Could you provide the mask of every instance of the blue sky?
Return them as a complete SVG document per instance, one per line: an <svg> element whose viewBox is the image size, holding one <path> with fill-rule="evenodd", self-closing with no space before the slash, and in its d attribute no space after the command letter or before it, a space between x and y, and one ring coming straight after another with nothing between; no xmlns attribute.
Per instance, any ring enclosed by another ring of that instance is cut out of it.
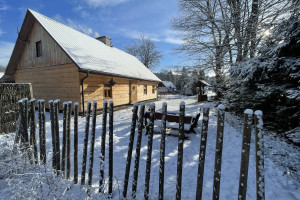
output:
<svg viewBox="0 0 300 200"><path fill-rule="evenodd" d="M152 39L161 51L163 55L160 65L155 68L155 72L176 65L185 65L184 59L174 53L174 48L178 47L182 42L178 34L170 27L170 20L177 15L177 8L178 10L177 0L59 0L0 0L0 65L6 66L8 62L17 37L17 27L21 27L27 8L31 9L87 34L93 37L101 35L106 35L112 38L112 42L115 47L123 50L125 46L129 44L132 40L136 39L142 34Z"/></svg>

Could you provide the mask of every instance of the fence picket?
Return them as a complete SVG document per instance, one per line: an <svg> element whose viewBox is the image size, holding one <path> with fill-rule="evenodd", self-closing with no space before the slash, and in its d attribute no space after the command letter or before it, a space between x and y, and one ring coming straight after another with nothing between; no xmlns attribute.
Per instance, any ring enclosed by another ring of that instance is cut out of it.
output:
<svg viewBox="0 0 300 200"><path fill-rule="evenodd" d="M167 103L164 102L162 106L162 122L161 133L160 150L160 154L159 179L159 195L158 199L161 200L165 199L164 198L164 176L165 158L165 143L166 129L166 125L167 107Z"/></svg>
<svg viewBox="0 0 300 200"><path fill-rule="evenodd" d="M74 104L74 183L77 184L78 182L78 104L76 101Z"/></svg>
<svg viewBox="0 0 300 200"><path fill-rule="evenodd" d="M25 122L24 109L24 105L23 100L22 98L21 101L20 99L18 103L19 105L19 109L20 123L20 127L21 127L18 135L19 135L18 139L15 140L18 140L22 145L23 146L24 146L25 140L23 134L24 136L25 127L26 129Z"/></svg>
<svg viewBox="0 0 300 200"><path fill-rule="evenodd" d="M141 103L139 112L138 127L138 133L137 138L136 149L135 162L133 175L132 190L132 199L135 199L136 197L137 184L138 178L139 165L140 153L142 137L143 125L144 116L145 104L143 103Z"/></svg>
<svg viewBox="0 0 300 200"><path fill-rule="evenodd" d="M70 101L68 101L67 106L67 115L66 132L66 155L67 153L66 160L67 158L66 163L67 168L66 169L66 173L67 179L70 179L71 177L71 155L70 157L71 151L71 117L72 107L71 109L72 102Z"/></svg>
<svg viewBox="0 0 300 200"><path fill-rule="evenodd" d="M262 111L258 110L254 113L255 119L254 117L255 123L255 131L256 151L256 184L257 200L264 200L265 198L265 191L264 172L264 137L262 128L263 126L263 122L262 115L263 115Z"/></svg>
<svg viewBox="0 0 300 200"><path fill-rule="evenodd" d="M224 126L225 108L221 103L218 107L218 114L217 131L216 144L215 157L214 176L213 195L213 199L218 200L219 198L220 189L221 173L222 156L223 142Z"/></svg>
<svg viewBox="0 0 300 200"><path fill-rule="evenodd" d="M132 115L132 119L130 135L128 147L127 159L126 163L125 174L124 182L123 193L123 198L126 198L127 194L128 181L129 177L131 162L134 139L136 124L137 115L138 105L139 104L135 103L132 110L133 114Z"/></svg>
<svg viewBox="0 0 300 200"><path fill-rule="evenodd" d="M91 186L92 184L93 169L94 155L94 151L95 137L96 125L97 105L97 101L94 101L93 104L92 118L92 122L91 139L90 155L89 160L89 166L88 181L88 185Z"/></svg>
<svg viewBox="0 0 300 200"><path fill-rule="evenodd" d="M30 117L31 121L30 128L30 145L32 146L33 150L33 155L34 161L37 165L38 161L37 144L36 137L36 128L35 111L35 104L36 100L35 99L31 99L30 102Z"/></svg>
<svg viewBox="0 0 300 200"><path fill-rule="evenodd" d="M55 144L56 138L55 140L56 134L55 134L54 117L54 105L53 100L49 100L48 104L49 104L50 119L51 123L51 127L52 143L53 154L52 159L52 165L53 169L56 169L56 164L57 166L56 159L56 148Z"/></svg>
<svg viewBox="0 0 300 200"><path fill-rule="evenodd" d="M112 197L113 183L113 106L114 104L112 100L109 103L109 169L108 188L108 193L110 197Z"/></svg>
<svg viewBox="0 0 300 200"><path fill-rule="evenodd" d="M178 150L177 169L177 174L176 193L176 200L180 200L181 198L181 194L182 176L182 171L183 153L183 144L185 135L184 134L184 125L185 107L185 103L181 101L180 106L179 125L179 129L178 146Z"/></svg>
<svg viewBox="0 0 300 200"><path fill-rule="evenodd" d="M56 166L57 174L59 174L61 164L60 157L60 146L59 129L59 115L58 117L59 111L59 101L58 99L54 101L54 120L55 136L55 148L56 146L55 155L57 165Z"/></svg>
<svg viewBox="0 0 300 200"><path fill-rule="evenodd" d="M144 195L144 199L148 200L149 196L149 187L151 170L151 166L152 148L153 139L154 125L155 105L154 102L152 105L151 103L149 110L150 108L150 115L149 120L150 118L149 129L148 138L147 155L146 167L145 178L145 184Z"/></svg>
<svg viewBox="0 0 300 200"><path fill-rule="evenodd" d="M198 166L197 185L196 196L196 200L201 200L202 198L203 181L204 173L205 158L206 152L207 134L208 130L209 112L210 109L209 104L205 104L203 108L203 118L201 134L200 143L199 157Z"/></svg>
<svg viewBox="0 0 300 200"><path fill-rule="evenodd" d="M39 111L39 133L40 151L40 159L43 164L46 164L46 159L47 161L46 154L46 135L45 118L45 104L44 100L40 100L38 101Z"/></svg>
<svg viewBox="0 0 300 200"><path fill-rule="evenodd" d="M86 164L87 156L88 141L89 131L90 115L91 106L91 102L89 100L87 103L86 118L85 131L84 144L83 155L82 166L81 181L81 185L84 185L85 183Z"/></svg>
<svg viewBox="0 0 300 200"><path fill-rule="evenodd" d="M241 200L246 200L247 182L248 172L249 160L250 146L251 134L251 130L253 111L250 109L246 109L244 113L244 118L243 137L242 147L241 158L240 177L239 182L239 186L238 199Z"/></svg>
<svg viewBox="0 0 300 200"><path fill-rule="evenodd" d="M66 176L66 146L67 146L66 142L67 132L66 134L67 130L66 131L67 127L67 102L63 102L63 131L62 152L62 165L61 167L64 179Z"/></svg>
<svg viewBox="0 0 300 200"><path fill-rule="evenodd" d="M101 147L100 164L100 173L99 188L99 192L103 192L104 173L104 169L105 153L105 148L106 136L106 132L107 114L107 102L105 99L103 102L102 125L102 130L101 143Z"/></svg>

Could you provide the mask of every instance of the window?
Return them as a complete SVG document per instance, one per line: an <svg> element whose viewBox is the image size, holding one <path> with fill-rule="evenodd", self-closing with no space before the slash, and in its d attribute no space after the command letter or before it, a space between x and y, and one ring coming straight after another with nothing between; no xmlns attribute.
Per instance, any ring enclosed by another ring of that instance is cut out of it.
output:
<svg viewBox="0 0 300 200"><path fill-rule="evenodd" d="M147 95L147 85L144 85L144 94Z"/></svg>
<svg viewBox="0 0 300 200"><path fill-rule="evenodd" d="M104 98L112 98L112 87L110 85L104 84Z"/></svg>
<svg viewBox="0 0 300 200"><path fill-rule="evenodd" d="M41 41L37 41L39 42L36 42L36 55L37 57L41 57L42 55L42 45Z"/></svg>
<svg viewBox="0 0 300 200"><path fill-rule="evenodd" d="M152 94L155 94L156 90L156 86L154 84L152 87Z"/></svg>

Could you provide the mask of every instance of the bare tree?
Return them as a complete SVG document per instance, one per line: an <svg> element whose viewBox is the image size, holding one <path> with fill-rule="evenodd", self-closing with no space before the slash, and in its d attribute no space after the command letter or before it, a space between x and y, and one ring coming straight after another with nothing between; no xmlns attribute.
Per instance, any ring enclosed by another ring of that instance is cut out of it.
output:
<svg viewBox="0 0 300 200"><path fill-rule="evenodd" d="M224 61L225 55L229 53L230 47L230 35L232 26L230 20L230 9L228 5L225 1L217 0L179 0L179 7L180 11L179 16L172 21L172 26L177 30L183 32L183 40L186 42L178 50L183 51L190 57L195 59L202 68L210 68L215 72L216 76L217 87L221 89L222 79L222 68L224 65ZM220 96L221 91L218 92Z"/></svg>
<svg viewBox="0 0 300 200"><path fill-rule="evenodd" d="M188 56L188 60L192 59L196 61L196 66L203 68L210 68L216 73L216 85L218 89L222 88L223 76L224 67L231 65L234 61L238 62L252 58L256 55L257 47L265 35L264 32L274 26L286 13L286 9L290 1L286 0L197 0L179 0L179 12L177 17L172 20L172 24L173 28L181 32L184 43L178 50L184 52ZM217 90L217 95L221 96L221 90Z"/></svg>
<svg viewBox="0 0 300 200"><path fill-rule="evenodd" d="M160 52L155 44L155 43L152 42L150 38L148 38L143 35L141 35L140 38L132 42L132 43L125 47L125 50L130 54L136 57L148 68L153 68L160 63L160 60L162 56L161 52Z"/></svg>

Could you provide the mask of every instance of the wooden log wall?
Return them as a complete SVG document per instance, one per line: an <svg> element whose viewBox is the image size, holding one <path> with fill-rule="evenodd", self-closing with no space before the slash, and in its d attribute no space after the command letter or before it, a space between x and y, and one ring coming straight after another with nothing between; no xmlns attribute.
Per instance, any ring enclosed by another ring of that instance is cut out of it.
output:
<svg viewBox="0 0 300 200"><path fill-rule="evenodd" d="M33 95L32 92L32 85L28 83L24 84L1 83L0 86L0 134L4 134L8 133L13 132L16 130L16 126L18 117L18 100L25 98L31 99Z"/></svg>
<svg viewBox="0 0 300 200"><path fill-rule="evenodd" d="M34 67L38 67L55 65L59 65L63 64L72 63L71 59L64 52L53 39L44 29L38 22L35 22L31 31L28 42L27 40L26 45L19 63L18 64L18 69L25 69ZM36 52L36 42L39 42L37 41L41 41L42 49L41 56L37 57Z"/></svg>
<svg viewBox="0 0 300 200"><path fill-rule="evenodd" d="M32 84L32 88L34 92L34 97L37 99L43 99L47 102L54 99L58 99L62 102L67 101L80 102L80 83L79 78L78 67L73 64L67 64L63 65L56 66L38 67L33 67L24 69L20 69L16 70L15 75L15 81L19 83L24 83L29 82ZM60 110L62 110L62 104L60 104ZM46 104L46 108L48 108L48 104Z"/></svg>
<svg viewBox="0 0 300 200"><path fill-rule="evenodd" d="M87 78L84 81L84 105L86 106L88 101L97 101L98 105L100 105L97 109L102 109L103 101L105 100L109 101L110 100L114 100L114 106L130 104L130 82L135 82L137 85L137 101L141 101L153 99L157 97L157 83L149 81L139 81L131 79L126 78L122 78L93 74L89 74ZM104 98L104 85L110 83L108 82L113 78L116 84L112 86L112 98ZM85 73L80 73L80 80L87 76ZM147 94L144 94L144 85L147 85ZM156 86L155 92L153 94L152 87ZM80 95L82 92L80 88ZM81 112L82 110L82 104L81 106Z"/></svg>

